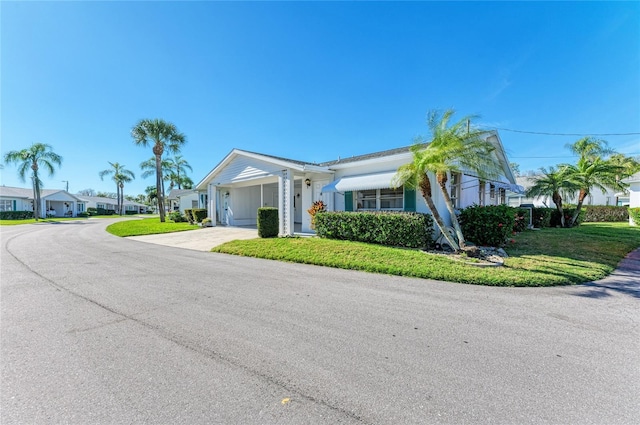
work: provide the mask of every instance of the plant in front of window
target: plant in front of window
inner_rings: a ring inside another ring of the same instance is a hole
[[[486,132],[471,126],[472,116],[465,117],[450,125],[451,118],[454,114],[455,110],[446,110],[442,115],[436,111],[429,111],[427,121],[431,134],[431,141],[427,142],[419,137],[411,150],[413,154],[413,161],[400,167],[395,175],[393,183],[397,188],[404,184],[410,188],[418,187],[440,231],[455,252],[465,247],[465,240],[455,212],[454,206],[446,186],[449,174],[453,173],[472,172],[483,180],[495,179],[500,173],[500,165],[494,157],[495,146],[489,141],[484,138]],[[446,226],[442,217],[438,211],[433,200],[432,186],[428,173],[434,174],[447,208],[458,241],[446,231]]]
[[[307,210],[311,217],[311,228],[315,230],[315,217],[317,213],[322,212],[326,212],[326,205],[322,200],[318,200],[313,203],[311,207]]]

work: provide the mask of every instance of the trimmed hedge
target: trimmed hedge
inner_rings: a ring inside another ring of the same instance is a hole
[[[550,225],[552,227],[561,227],[561,222],[560,215],[557,209],[553,209],[551,214]],[[563,208],[565,219],[565,223],[566,225],[573,215],[576,209],[575,207],[569,207]],[[579,225],[584,221],[586,214],[586,208],[582,208],[574,225],[574,227]]]
[[[192,215],[195,223],[200,223],[206,218],[207,218],[208,213],[207,209],[203,209],[197,208],[199,209],[192,209],[191,212]]]
[[[278,208],[270,207],[262,207],[258,209],[257,217],[257,221],[258,233],[259,237],[264,238],[277,237],[279,232]]]
[[[470,207],[462,209],[459,218],[460,225],[465,239],[477,245],[497,247],[504,245],[508,238],[514,230],[515,218],[517,214],[516,208],[510,207],[506,205],[501,205],[479,206],[475,205]]]
[[[34,218],[34,214],[33,211],[4,211],[0,212],[0,220],[15,220],[30,219]]]
[[[629,217],[629,212],[627,207],[617,206],[588,206],[586,209],[585,222],[619,222],[628,221]]]
[[[551,218],[552,212],[555,210],[551,208],[533,208],[533,220],[532,220],[534,228],[546,228],[550,227]]]
[[[635,207],[637,208],[630,208],[628,209],[629,215],[632,219],[635,224],[639,226],[640,226],[640,207]]]
[[[322,212],[315,215],[316,235],[323,238],[355,241],[392,246],[415,248],[427,248],[433,244],[433,220],[432,215],[412,212]]]
[[[178,211],[174,211],[174,212],[169,213],[168,218],[174,222],[175,223],[186,222],[189,220]]]
[[[522,232],[527,229],[530,221],[530,217],[531,210],[524,208],[516,208],[515,220],[513,228],[513,232]]]
[[[90,215],[89,213],[85,211],[86,212],[80,212],[75,215],[78,217],[89,217]]]

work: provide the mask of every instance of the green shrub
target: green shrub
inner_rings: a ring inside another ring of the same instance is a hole
[[[257,220],[258,233],[259,237],[264,238],[277,237],[279,232],[279,228],[278,209],[271,207],[262,207],[258,209]]]
[[[553,210],[552,208],[533,208],[533,216],[532,223],[535,228],[546,228],[550,227],[551,217]]]
[[[530,217],[531,211],[525,207],[517,209],[514,217],[515,221],[514,222],[513,231],[519,233],[527,229],[530,221]]]
[[[98,213],[98,212],[97,208],[92,207],[88,207],[86,211],[90,216],[93,215],[97,215]]]
[[[560,215],[557,209],[553,209],[551,214],[550,225],[552,227],[560,227],[561,225]],[[569,207],[563,208],[565,219],[565,223],[567,226],[569,221],[573,215],[576,209],[575,207]],[[586,208],[582,208],[575,223],[574,222],[574,227],[579,225],[583,222],[586,215]]]
[[[192,209],[191,212],[193,219],[194,223],[200,223],[207,217],[208,213],[207,209],[203,209],[197,208],[199,209]]]
[[[617,206],[587,206],[584,222],[621,222],[628,221],[629,217],[629,212],[627,207]]]
[[[187,218],[182,215],[179,211],[176,211],[169,213],[169,219],[176,223],[185,222],[189,221],[188,220]]]
[[[630,208],[628,209],[629,215],[632,219],[635,224],[640,226],[640,207],[636,207],[634,208]]]
[[[323,212],[314,216],[317,236],[324,238],[355,241],[385,245],[415,248],[428,248],[433,242],[433,220],[432,215],[412,212]]]
[[[512,234],[514,227],[516,213],[516,209],[507,205],[481,206],[474,205],[470,207],[462,209],[459,218],[460,223],[465,239],[477,245],[498,247],[503,245]]]
[[[185,209],[184,211],[184,215],[190,224],[195,224],[194,222],[194,218],[192,214],[192,209]]]
[[[136,210],[125,210],[125,215],[133,215],[138,214],[138,211]]]
[[[96,211],[97,211],[97,215],[113,215],[115,214],[115,210],[110,210],[102,208],[97,208]]]
[[[33,211],[4,211],[0,212],[0,220],[15,220],[30,219],[34,218],[34,214]]]
[[[86,212],[80,212],[75,215],[78,217],[89,217],[90,215],[89,213],[85,211]]]

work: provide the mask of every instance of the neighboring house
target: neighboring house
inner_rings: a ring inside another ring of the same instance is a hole
[[[91,208],[104,209],[104,210],[116,212],[118,201],[114,198],[78,195],[78,198],[82,199],[86,204],[86,208]],[[146,205],[140,203],[129,201],[125,199],[124,202],[125,215],[128,211],[136,213],[146,213],[148,208]]]
[[[208,215],[214,224],[239,226],[246,225],[256,226],[258,207],[274,207],[279,209],[279,235],[292,235],[294,231],[311,232],[311,218],[307,211],[315,200],[323,200],[330,211],[406,211],[429,212],[419,191],[402,187],[393,189],[391,182],[399,166],[413,161],[410,146],[322,163],[312,163],[234,149],[195,187],[201,196],[201,205],[207,205]],[[485,137],[495,145],[496,149],[494,153],[503,170],[502,177],[495,181],[482,181],[470,174],[454,174],[450,176],[447,187],[456,207],[463,208],[474,204],[485,205],[506,203],[506,189],[519,190],[497,132],[488,132]],[[440,214],[450,223],[450,218],[434,177],[432,175],[433,197]]]
[[[64,190],[48,189],[41,189],[41,206],[42,216],[61,217],[75,217],[77,213],[85,211],[85,201],[74,195]],[[33,211],[33,201],[34,203],[33,189],[20,188],[14,187],[0,186],[0,211]]]
[[[629,185],[628,194],[629,192],[629,204],[628,204],[630,208],[640,208],[640,172],[639,172],[624,180],[621,180]],[[635,225],[632,218],[630,216],[629,221],[631,225]]]
[[[629,204],[629,195],[626,191],[618,193],[610,188],[603,194],[601,190],[594,188],[591,194],[588,195],[583,204],[584,206],[595,205],[602,205],[625,206]],[[550,196],[546,196],[537,198],[529,198],[525,197],[524,193],[518,193],[508,192],[507,197],[507,201],[508,205],[516,207],[522,204],[532,204],[536,207],[541,207],[556,208]],[[535,180],[535,176],[520,176],[516,178],[517,184],[526,190],[533,186]],[[574,196],[563,196],[563,203],[577,203],[577,192]]]
[[[169,203],[169,211],[178,211],[183,214],[184,214],[185,209],[189,209],[200,208],[200,203],[199,194],[196,190],[192,189],[172,189],[167,196],[167,200]]]

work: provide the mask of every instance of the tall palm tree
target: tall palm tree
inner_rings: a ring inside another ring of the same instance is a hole
[[[157,190],[155,186],[147,186],[145,190],[146,196],[146,200],[148,204],[153,206],[154,204],[157,208]]]
[[[4,162],[9,163],[14,163],[18,165],[18,173],[21,181],[25,181],[25,177],[28,169],[31,169],[31,175],[34,197],[34,217],[37,221],[41,216],[41,190],[42,182],[39,177],[39,170],[41,166],[48,172],[49,176],[53,176],[56,166],[60,167],[62,162],[62,157],[52,151],[51,146],[43,143],[34,143],[31,147],[18,151],[11,151],[6,153],[4,157]]]
[[[170,181],[169,177],[171,173],[171,163],[166,159],[161,159],[161,165],[163,176],[161,184],[160,197],[166,200],[165,187],[165,181]],[[156,174],[156,160],[155,156],[139,164],[142,171],[141,178],[146,178]]]
[[[537,198],[550,196],[556,207],[559,213],[562,227],[565,227],[565,222],[563,206],[563,198],[572,194],[579,189],[575,183],[566,179],[566,167],[559,168],[551,167],[548,170],[544,168],[540,168],[540,174],[533,178],[533,185],[527,191],[525,196],[532,198]]]
[[[124,184],[129,182],[136,177],[133,172],[126,169],[124,165],[119,164],[118,162],[112,163],[113,162],[108,162],[112,168],[104,170],[99,173],[101,180],[103,180],[105,176],[110,175],[114,176],[112,178],[116,184],[117,190],[116,194],[117,200],[117,206],[118,214],[121,215],[123,214],[123,204],[124,200],[123,191]]]
[[[488,134],[471,126],[471,116],[465,117],[455,123],[449,124],[455,111],[447,110],[441,114],[436,111],[429,112],[427,121],[431,134],[431,141],[427,144],[420,140],[411,148],[413,155],[413,161],[400,167],[394,179],[394,184],[398,186],[406,184],[410,187],[418,187],[441,232],[456,252],[465,246],[465,240],[456,215],[454,206],[446,187],[449,173],[472,172],[481,179],[489,179],[497,177],[500,173],[500,166],[493,153],[496,147],[484,137]],[[457,241],[446,231],[446,226],[433,201],[432,188],[429,173],[433,174],[442,195],[451,218],[452,225],[455,230]]]
[[[175,176],[171,181],[172,187],[175,183],[178,189],[182,189],[182,184],[186,175],[186,168],[193,172],[192,168],[186,160],[180,155],[176,155],[172,158],[169,158],[168,161],[170,163],[170,167]]]
[[[142,119],[133,127],[132,132],[133,141],[137,145],[145,147],[152,145],[152,151],[155,156],[156,170],[156,184],[157,192],[160,193],[163,181],[162,156],[165,150],[173,154],[178,153],[181,147],[186,143],[186,139],[185,135],[179,132],[174,124],[158,119]],[[162,195],[158,199],[158,204],[160,215],[160,221],[165,223],[164,199]]]
[[[173,172],[169,172],[167,175],[167,179],[169,182],[169,190],[170,190],[177,186],[178,189],[191,189],[194,183],[192,179],[185,175],[179,175]]]

